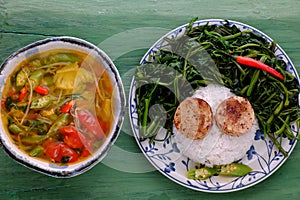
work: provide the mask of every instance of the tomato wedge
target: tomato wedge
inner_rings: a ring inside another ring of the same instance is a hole
[[[93,145],[95,142],[95,137],[94,139],[90,139],[86,140],[84,144],[84,148],[82,149],[81,154],[82,157],[86,157],[90,155],[91,155],[91,154],[93,150]]]
[[[74,162],[78,160],[79,156],[76,152],[76,151],[71,148],[67,145],[62,142],[55,142],[49,145],[48,145],[45,152],[48,157],[56,162],[63,163],[70,163]]]
[[[66,144],[72,148],[79,149],[83,148],[83,142],[85,142],[85,136],[78,132],[75,127],[71,126],[66,126],[60,129],[59,128],[59,132],[63,135],[63,140]]]
[[[62,163],[69,163],[76,162],[79,158],[79,154],[75,153],[77,152],[75,151],[71,148],[66,145],[65,145],[61,148],[62,160],[61,159]]]
[[[76,112],[78,119],[83,126],[89,131],[98,139],[103,139],[105,136],[104,132],[96,117],[89,111],[87,110],[76,110]]]

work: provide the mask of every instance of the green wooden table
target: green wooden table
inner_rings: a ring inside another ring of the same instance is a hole
[[[125,88],[127,97],[133,70],[147,49],[159,38],[173,28],[186,23],[192,18],[196,16],[200,19],[217,18],[236,20],[253,26],[264,32],[277,41],[290,57],[299,72],[300,68],[300,13],[300,0],[267,0],[263,1],[255,0],[249,1],[229,0],[225,1],[213,0],[188,0],[184,1],[176,0],[161,1],[153,0],[143,1],[129,0],[125,1],[111,0],[70,1],[72,0],[56,1],[30,0],[26,1],[16,0],[0,0],[0,62],[20,48],[34,41],[54,36],[72,36],[84,39],[100,47],[112,58],[120,72]],[[213,194],[194,191],[181,186],[166,178],[153,168],[143,156],[132,135],[127,114],[122,130],[114,146],[104,160],[86,173],[70,179],[57,179],[43,175],[28,169],[18,164],[11,159],[1,150],[0,155],[0,199],[221,199],[299,199],[300,193],[300,149],[299,144],[285,164],[269,178],[250,188],[238,192],[222,194]]]

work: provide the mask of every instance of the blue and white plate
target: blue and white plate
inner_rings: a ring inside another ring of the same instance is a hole
[[[264,180],[274,173],[289,158],[282,155],[268,137],[265,137],[261,131],[257,131],[254,139],[255,141],[247,153],[242,159],[241,162],[251,167],[253,171],[245,176],[239,177],[234,177],[214,176],[206,180],[192,180],[187,178],[186,175],[187,169],[194,168],[195,163],[188,158],[181,155],[176,147],[176,144],[172,142],[170,137],[163,142],[153,142],[149,145],[149,139],[142,141],[139,140],[139,134],[137,108],[135,96],[136,89],[135,86],[135,80],[133,79],[131,84],[129,96],[129,115],[132,129],[137,142],[141,150],[152,165],[165,176],[175,182],[193,190],[215,193],[221,193],[237,191],[250,187]],[[164,38],[175,38],[185,33],[188,23],[169,32],[156,42],[148,51],[141,60],[140,64],[142,64],[149,60],[161,47],[165,45]],[[275,54],[287,63],[287,68],[286,70],[295,76],[299,83],[299,78],[296,70],[288,56],[278,44],[275,49]],[[265,38],[268,42],[272,42],[271,38],[262,32],[248,25],[234,21],[229,21],[229,24],[235,25],[241,30],[251,30]],[[297,141],[283,138],[282,145],[286,152],[290,155],[296,145]],[[194,22],[194,26],[204,25],[207,23],[219,25],[227,23],[225,20],[217,19],[212,19],[208,20],[202,20]],[[292,125],[292,129],[295,135],[298,135],[297,129],[296,125]]]

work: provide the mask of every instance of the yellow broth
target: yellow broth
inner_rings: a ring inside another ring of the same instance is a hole
[[[71,163],[80,161],[88,157],[100,147],[109,133],[114,119],[112,107],[112,103],[113,85],[107,72],[101,62],[86,54],[80,52],[63,49],[57,49],[34,55],[19,64],[7,79],[2,96],[2,107],[1,117],[8,134],[16,145],[31,156],[52,162],[59,163]]]

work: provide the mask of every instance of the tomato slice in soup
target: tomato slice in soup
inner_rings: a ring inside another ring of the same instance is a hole
[[[78,160],[79,156],[75,150],[74,150],[70,147],[62,142],[55,142],[49,145],[48,145],[45,152],[48,157],[56,162],[70,163],[74,162]]]

